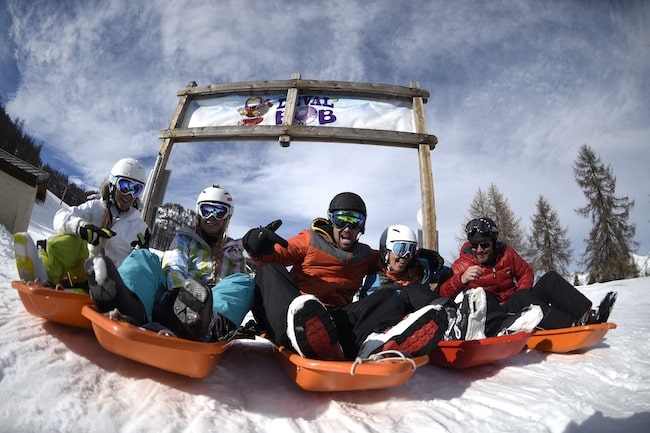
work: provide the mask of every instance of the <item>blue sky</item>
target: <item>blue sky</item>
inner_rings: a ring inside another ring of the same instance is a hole
[[[62,167],[84,187],[97,187],[117,159],[133,155],[151,168],[161,143],[156,134],[167,127],[178,101],[176,92],[193,80],[202,85],[239,81],[288,79],[295,71],[307,79],[354,81],[408,86],[413,80],[432,93],[425,107],[428,132],[437,136],[440,144],[431,152],[440,252],[450,261],[457,255],[459,237],[475,193],[494,182],[526,229],[541,194],[559,214],[561,224],[567,227],[576,261],[583,252],[591,223],[574,211],[587,203],[574,178],[572,167],[581,144],[588,144],[617,175],[616,194],[637,202],[629,221],[636,224],[640,255],[650,252],[650,195],[648,177],[650,126],[650,3],[643,1],[409,1],[252,2],[228,1],[0,1],[0,6],[0,94],[10,117],[24,120],[26,132],[45,143],[44,158],[49,164]],[[348,189],[363,196],[369,208],[368,229],[362,240],[376,247],[380,232],[389,224],[401,223],[417,228],[416,214],[420,204],[417,151],[376,146],[294,142],[286,149],[273,142],[176,144],[169,166],[173,171],[166,199],[191,207],[201,187],[217,182],[232,192],[237,206],[230,233],[240,237],[249,228],[280,218],[285,222],[278,232],[288,238],[307,226],[313,217],[324,216],[331,196]]]

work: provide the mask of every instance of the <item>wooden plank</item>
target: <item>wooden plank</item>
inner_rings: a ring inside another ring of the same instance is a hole
[[[251,141],[276,139],[283,135],[289,135],[293,141],[327,142],[334,142],[368,144],[417,149],[422,145],[427,148],[433,149],[438,141],[434,135],[384,130],[380,130],[356,128],[322,127],[292,125],[288,126],[280,125],[255,125],[253,126],[221,126],[178,129],[169,129],[159,132],[158,137],[162,139],[171,139],[175,142],[222,141]]]
[[[273,94],[284,94],[288,89],[297,88],[300,94],[317,93],[355,97],[406,101],[410,103],[414,97],[421,97],[425,103],[430,95],[429,91],[418,88],[381,84],[338,81],[328,81],[291,79],[289,80],[263,81],[239,82],[235,83],[213,84],[205,86],[187,87],[178,91],[177,96],[190,95],[195,98],[206,98],[224,96],[233,94],[246,95]]]

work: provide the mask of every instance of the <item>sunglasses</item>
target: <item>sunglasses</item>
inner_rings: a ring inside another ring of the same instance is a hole
[[[417,244],[412,242],[400,241],[393,242],[391,247],[391,251],[400,258],[404,258],[408,256],[414,257],[417,250]]]
[[[478,249],[479,245],[484,250],[492,246],[491,242],[476,242],[471,244],[472,249]]]
[[[201,203],[199,207],[200,214],[202,218],[206,220],[212,217],[218,220],[222,220],[227,218],[230,213],[230,207],[222,204],[216,203]]]
[[[144,189],[144,184],[130,179],[124,178],[118,178],[116,184],[117,187],[120,193],[125,194],[129,194],[136,198],[140,196]]]
[[[356,211],[340,210],[329,213],[329,218],[336,228],[342,230],[348,227],[353,230],[358,229],[364,225],[365,219],[364,215],[360,212]]]

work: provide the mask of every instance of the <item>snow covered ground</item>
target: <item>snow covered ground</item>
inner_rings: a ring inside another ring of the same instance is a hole
[[[427,366],[418,369],[410,381],[396,389],[340,393],[311,393],[303,391],[287,379],[273,356],[269,345],[261,341],[238,341],[224,356],[211,375],[203,379],[190,379],[130,361],[107,352],[97,343],[92,332],[46,322],[27,313],[10,281],[18,278],[14,263],[11,234],[0,225],[0,423],[0,432],[321,432],[325,433],[402,432],[636,432],[647,431],[650,421],[650,347],[648,315],[650,308],[650,277],[580,287],[596,305],[607,291],[616,290],[620,294],[610,320],[618,324],[597,347],[580,354],[548,354],[532,350],[500,363],[459,371]],[[59,207],[59,200],[50,195],[44,205],[35,206],[29,231],[38,239],[50,234],[53,212]]]

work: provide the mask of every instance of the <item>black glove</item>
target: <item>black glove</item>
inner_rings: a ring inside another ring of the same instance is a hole
[[[444,259],[440,256],[438,252],[434,250],[422,249],[418,249],[418,257],[426,260],[429,264],[429,270],[431,274],[434,274],[440,270],[444,264]]]
[[[116,233],[108,228],[98,227],[94,225],[90,224],[83,224],[78,228],[79,235],[82,239],[95,246],[99,244],[100,238],[109,238],[113,237]]]
[[[146,227],[144,234],[143,233],[139,233],[136,235],[137,239],[131,242],[131,247],[137,249],[148,249],[151,237],[151,233],[149,229],[147,228]]]
[[[276,243],[286,248],[288,246],[288,242],[283,238],[276,234],[275,231],[281,226],[282,222],[281,220],[276,220],[264,227],[260,227],[249,230],[244,236],[242,240],[244,248],[253,256],[259,256],[271,254]]]

